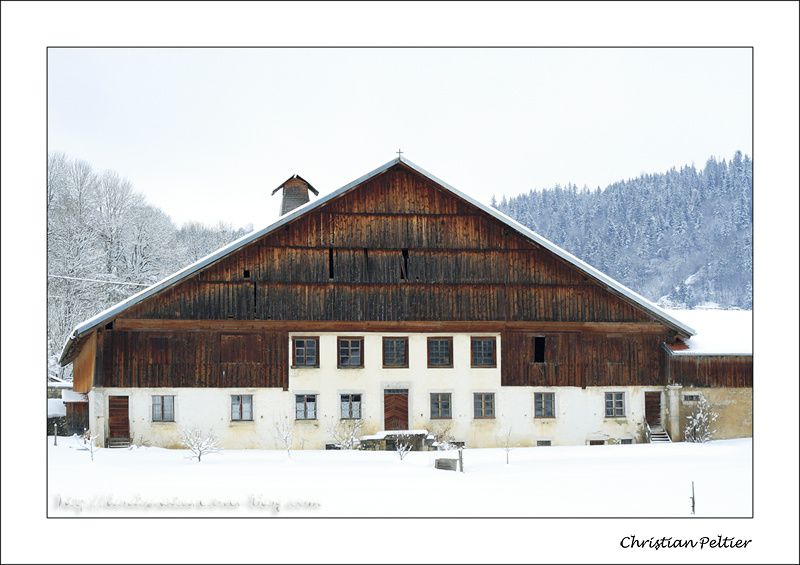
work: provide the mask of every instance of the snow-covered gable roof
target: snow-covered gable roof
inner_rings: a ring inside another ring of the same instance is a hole
[[[72,389],[73,383],[52,375],[48,375],[48,388],[61,389],[67,388]]]
[[[696,334],[684,341],[685,347],[670,346],[670,354],[677,356],[712,355],[752,356],[752,311],[745,310],[697,309],[695,310],[670,310],[671,315],[690,324],[696,329]]]
[[[640,306],[656,318],[685,335],[694,335],[694,330],[642,296],[586,263],[503,213],[472,198],[429,173],[403,156],[399,156],[336,190],[315,200],[309,202],[280,217],[277,221],[240,238],[132,296],[77,325],[64,344],[60,358],[61,364],[65,362],[72,344],[79,338],[96,327],[110,320],[128,308],[192,275],[216,261],[336,198],[398,164],[405,165],[451,193],[504,223],[525,237],[531,240],[572,264],[587,275]]]
[[[72,403],[77,402],[79,403],[84,402],[88,402],[88,397],[85,393],[81,393],[75,392],[71,390],[63,390],[61,400],[66,403]]]

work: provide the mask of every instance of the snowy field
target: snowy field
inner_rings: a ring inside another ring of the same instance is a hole
[[[402,462],[395,452],[325,451],[292,451],[290,459],[283,451],[233,450],[204,456],[202,463],[187,459],[188,451],[146,447],[96,450],[93,462],[74,438],[60,438],[56,448],[48,437],[49,471],[49,516],[58,516],[410,516],[598,516],[643,517],[690,516],[691,480],[695,482],[697,516],[727,516],[746,517],[751,515],[751,439],[713,441],[707,444],[623,445],[562,447],[512,448],[507,466],[505,449],[464,449],[464,473],[433,469],[434,457],[457,456],[457,452],[410,452]]]

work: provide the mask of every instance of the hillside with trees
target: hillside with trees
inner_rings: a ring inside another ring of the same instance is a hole
[[[493,202],[498,209],[639,293],[663,306],[675,308],[690,308],[714,304],[723,308],[752,308],[752,160],[738,151],[730,161],[709,159],[700,171],[692,165],[614,183],[603,189],[579,189],[573,185],[552,187]]]

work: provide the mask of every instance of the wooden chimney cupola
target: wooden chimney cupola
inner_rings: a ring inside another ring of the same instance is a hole
[[[273,195],[280,190],[282,190],[281,210],[280,214],[282,216],[310,201],[309,191],[313,192],[315,196],[319,194],[317,190],[299,175],[296,174],[285,181],[272,192]]]

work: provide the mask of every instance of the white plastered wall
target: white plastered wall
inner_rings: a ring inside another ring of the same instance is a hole
[[[510,428],[510,444],[517,446],[536,445],[537,440],[550,440],[553,445],[582,445],[591,440],[615,441],[621,439],[640,441],[644,416],[644,391],[663,391],[661,387],[501,387],[501,341],[498,334],[378,334],[377,333],[296,333],[291,335],[320,336],[320,368],[289,368],[289,391],[270,388],[96,388],[90,395],[90,426],[103,442],[107,434],[106,413],[108,395],[129,395],[131,439],[163,447],[179,447],[179,429],[195,427],[213,430],[226,448],[278,448],[274,422],[285,417],[292,421],[295,448],[322,448],[331,441],[330,428],[340,419],[339,394],[351,393],[362,394],[363,433],[368,434],[383,430],[383,390],[388,389],[409,389],[409,428],[432,430],[449,422],[453,437],[473,447],[490,447],[504,444]],[[364,368],[337,369],[337,336],[364,336]],[[470,368],[470,339],[472,335],[493,336],[497,339],[497,368]],[[409,337],[409,368],[382,368],[382,337],[392,335]],[[453,336],[453,368],[427,368],[427,338],[438,335]],[[175,423],[151,422],[151,396],[156,394],[175,395]],[[232,422],[230,416],[230,395],[253,394],[253,422]],[[317,420],[294,421],[294,394],[317,394]],[[430,419],[430,396],[432,392],[452,393],[452,420],[440,421]],[[473,394],[477,392],[495,393],[495,419],[477,419],[473,418]],[[556,418],[534,419],[534,392],[555,392]],[[604,412],[604,392],[625,392],[625,418],[606,419]],[[667,397],[662,394],[662,413]]]

